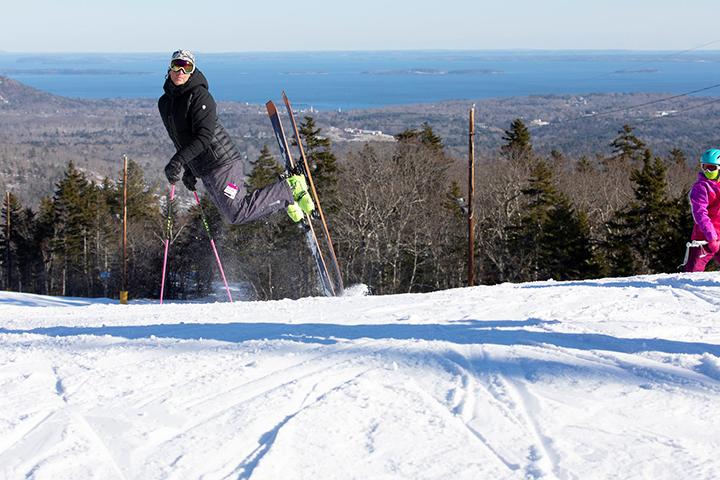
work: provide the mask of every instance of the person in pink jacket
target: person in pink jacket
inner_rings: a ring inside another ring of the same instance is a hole
[[[689,193],[689,197],[694,223],[691,240],[687,245],[685,272],[703,272],[707,264],[713,259],[720,264],[720,149],[709,149],[701,156],[700,163],[701,170]]]

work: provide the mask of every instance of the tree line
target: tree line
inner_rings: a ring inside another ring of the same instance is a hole
[[[506,129],[500,151],[476,160],[475,229],[476,278],[483,284],[545,280],[573,280],[677,271],[692,224],[686,193],[694,177],[694,164],[678,149],[660,158],[625,124],[612,143],[612,155],[569,158],[555,151],[545,156],[534,153],[530,131],[518,118]],[[198,206],[169,205],[164,189],[147,182],[139,163],[129,160],[127,185],[107,179],[94,183],[70,161],[50,198],[43,199],[37,211],[23,206],[11,192],[4,196],[0,237],[1,287],[7,290],[64,296],[115,297],[124,287],[132,298],[158,298],[159,294],[164,239],[169,235],[170,245],[165,298],[196,299],[211,294],[219,275]],[[299,128],[332,234],[345,282],[366,284],[374,294],[421,292],[464,286],[467,278],[467,210],[460,185],[466,184],[463,162],[449,155],[441,139],[427,123],[399,134],[393,144],[369,144],[338,159],[328,140],[308,115]],[[202,199],[202,205],[229,280],[244,287],[246,297],[256,299],[295,298],[318,293],[313,267],[298,229],[281,213],[249,225],[225,226],[211,202]],[[259,154],[247,183],[250,191],[274,182],[283,169],[266,145]],[[124,188],[128,187],[127,263],[123,265],[121,238]],[[172,229],[166,229],[170,214]]]

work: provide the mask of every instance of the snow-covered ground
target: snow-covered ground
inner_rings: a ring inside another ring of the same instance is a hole
[[[0,479],[313,479],[718,479],[720,470],[720,273],[648,276],[580,282],[512,284],[397,296],[354,296],[246,303],[117,305],[107,300],[62,299],[0,292]]]

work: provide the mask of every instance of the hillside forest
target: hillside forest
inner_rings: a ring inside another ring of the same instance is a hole
[[[518,117],[505,127],[498,150],[481,154],[475,161],[474,231],[475,277],[481,284],[543,280],[570,280],[678,271],[692,226],[686,194],[696,174],[696,161],[675,148],[661,155],[654,153],[629,124],[618,126],[606,154],[569,156],[551,148],[550,153],[536,152],[530,128]],[[26,205],[10,190],[3,197],[0,243],[0,289],[55,295],[117,297],[119,290],[128,290],[131,298],[159,298],[164,240],[169,233],[170,254],[165,298],[192,299],[214,294],[219,275],[198,206],[192,204],[190,192],[178,185],[178,198],[169,206],[166,187],[148,178],[140,162],[131,157],[126,182],[120,171],[112,178],[91,178],[70,159],[55,182],[53,194],[42,198],[38,206]],[[464,286],[467,282],[468,232],[467,169],[428,122],[396,133],[392,142],[365,143],[361,148],[338,153],[311,115],[302,119],[300,132],[334,240],[346,285],[363,283],[375,294],[422,292]],[[313,266],[297,229],[283,212],[249,225],[227,226],[203,195],[202,205],[229,281],[242,287],[246,299],[296,298],[319,293]],[[250,191],[276,180],[282,168],[267,143],[252,160],[253,170],[247,181]],[[126,263],[122,261],[123,193],[128,189]],[[168,214],[172,220],[171,232],[166,230]]]

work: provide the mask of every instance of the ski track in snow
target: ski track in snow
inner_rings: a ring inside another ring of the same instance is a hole
[[[506,419],[506,426],[516,431],[513,438],[524,438],[528,443],[520,448],[528,454],[524,457],[528,461],[524,469],[525,478],[555,478],[548,475],[554,468],[551,462],[552,455],[545,439],[532,417],[539,409],[536,402],[525,388],[499,373],[489,374],[483,373],[482,360],[476,366],[465,357],[454,352],[444,355],[442,360],[453,363],[459,373],[461,394],[459,399],[454,394],[452,411],[462,419],[466,427],[511,471],[520,471],[522,459],[517,456],[517,452],[501,453],[499,447],[503,441],[491,440],[483,434],[482,423],[477,421],[477,427],[471,426],[476,419],[476,410],[491,405],[495,406]],[[503,445],[503,449],[508,449],[511,445]],[[517,448],[518,444],[511,446],[513,450]],[[515,369],[514,374],[522,373]],[[514,456],[514,461],[508,459]]]
[[[591,479],[598,478],[709,479],[720,478],[720,340],[720,277],[711,274],[663,275],[575,282],[544,282],[463,289],[425,294],[225,304],[140,304],[120,307],[107,300],[61,299],[0,292],[0,479],[279,479]]]

